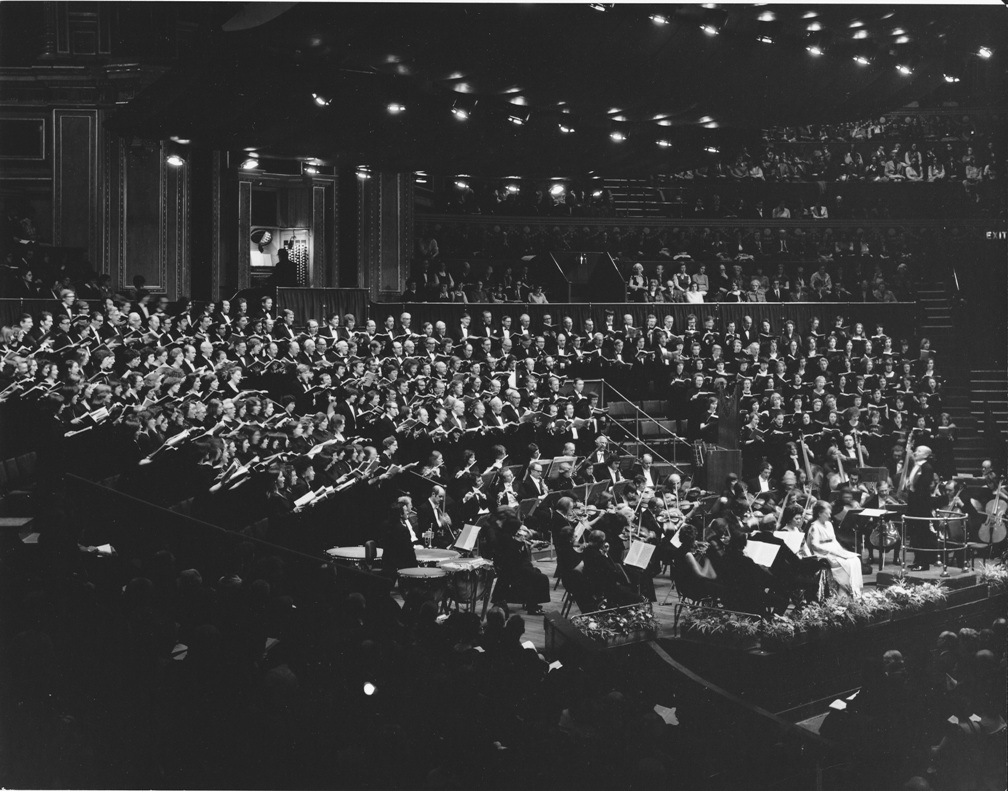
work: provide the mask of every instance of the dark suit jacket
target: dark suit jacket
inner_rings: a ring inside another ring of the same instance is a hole
[[[403,523],[397,518],[392,518],[383,527],[380,544],[383,550],[382,562],[385,569],[395,568],[397,570],[404,568],[412,568],[417,566],[417,560],[409,532]]]

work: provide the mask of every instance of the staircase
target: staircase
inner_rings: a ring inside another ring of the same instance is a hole
[[[918,292],[921,314],[920,335],[930,338],[932,347],[937,352],[936,368],[945,380],[942,390],[944,409],[949,412],[958,428],[959,438],[954,447],[957,472],[976,473],[985,458],[1002,455],[1008,430],[1008,373],[1003,369],[990,369],[970,366],[970,359],[984,356],[983,350],[969,348],[968,354],[963,352],[969,340],[958,335],[953,322],[950,295],[945,283],[939,281]],[[993,425],[988,426],[985,417],[988,404],[993,416]]]

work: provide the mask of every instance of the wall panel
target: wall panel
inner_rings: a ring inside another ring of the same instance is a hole
[[[98,227],[98,112],[89,110],[53,110],[54,139],[53,152],[53,242],[58,246],[85,248],[90,261],[96,261],[99,248]]]

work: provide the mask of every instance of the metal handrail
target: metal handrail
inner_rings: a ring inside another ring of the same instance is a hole
[[[647,413],[620,391],[605,380],[602,380],[604,387],[610,387],[614,393],[635,409],[637,413],[644,415],[646,419],[656,424],[664,431],[671,435],[673,439],[686,445],[691,447],[691,443],[684,439],[667,427],[662,425],[660,421]],[[640,420],[639,415],[636,419]]]

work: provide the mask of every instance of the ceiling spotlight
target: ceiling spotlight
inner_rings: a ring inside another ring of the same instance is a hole
[[[859,20],[855,20],[849,24],[849,28],[852,29],[860,28],[864,26],[864,22]]]
[[[626,134],[618,130],[615,130],[610,133],[610,137],[612,141],[619,143],[626,141],[627,137]]]
[[[561,123],[558,125],[561,133],[566,134],[571,134],[575,132],[575,128],[565,123]]]
[[[189,145],[192,141],[189,139],[183,138],[176,136],[171,136],[170,140],[181,145]]]
[[[818,16],[818,12],[813,10],[807,12],[803,14],[803,19],[813,19]]]
[[[673,125],[672,120],[667,118],[662,119],[657,121],[658,126],[669,127]]]
[[[707,146],[704,150],[708,153],[714,154],[718,154],[719,152],[719,148],[715,146]]]
[[[950,83],[956,83],[960,82],[960,78],[949,74],[944,74],[944,78],[945,82]]]
[[[671,141],[664,139],[660,139],[655,142],[659,147],[666,148],[670,148],[672,145]]]
[[[557,197],[565,193],[565,185],[558,183],[551,186],[549,191],[552,196]]]
[[[463,121],[468,120],[475,106],[476,101],[471,99],[456,99],[453,103],[451,112],[458,120]]]
[[[371,696],[375,693],[376,689],[375,685],[370,682],[365,682],[363,686],[363,691],[366,696]]]
[[[393,102],[387,105],[387,111],[391,114],[396,115],[405,112],[406,108],[404,104]]]
[[[241,163],[240,168],[247,171],[249,170],[253,170],[259,167],[259,160],[251,157],[246,159]]]
[[[365,165],[361,165],[356,168],[356,175],[358,179],[363,180],[367,180],[371,178],[371,174],[370,167]]]
[[[713,25],[705,24],[701,26],[701,30],[709,36],[714,36],[718,35],[718,30]]]
[[[513,183],[505,185],[505,191],[509,194],[517,194],[520,190],[519,185]]]
[[[867,30],[862,29],[855,32],[852,37],[856,40],[860,40],[867,39],[869,34]]]
[[[713,120],[712,116],[706,115],[699,119],[699,123],[707,123]]]
[[[895,28],[892,32],[893,37],[894,36],[900,36],[905,34],[905,30],[901,28]]]
[[[509,111],[508,120],[512,123],[519,126],[526,124],[530,118],[530,111],[516,108]]]
[[[912,74],[912,70],[907,66],[901,64],[896,67],[898,71],[902,74],[906,76]]]
[[[983,58],[988,59],[992,56],[993,52],[989,47],[985,46],[981,46],[978,51],[978,55]]]
[[[815,45],[811,45],[806,47],[807,51],[812,55],[818,57],[823,55],[822,49]]]
[[[896,44],[905,44],[909,42],[910,38],[904,35],[897,38],[895,41]]]
[[[592,192],[592,197],[594,198],[598,198],[602,196],[602,190],[596,190]]]
[[[601,12],[605,12],[607,9],[607,5],[602,3],[591,3],[590,6],[591,9]]]
[[[463,121],[468,120],[469,116],[468,112],[465,108],[457,107],[453,107],[452,110],[453,115],[458,119]]]
[[[319,173],[319,169],[315,166],[307,164],[303,165],[303,174],[308,175],[316,175]]]
[[[508,119],[512,124],[519,125],[524,125],[525,120],[519,116],[514,115],[510,115]]]
[[[776,14],[772,11],[767,10],[760,13],[758,17],[758,21],[763,22],[772,22],[776,20]]]
[[[171,154],[166,157],[167,164],[173,167],[180,167],[184,165],[185,161],[182,157],[177,154]]]
[[[323,107],[327,106],[331,103],[331,99],[329,99],[321,95],[316,93],[312,93],[313,100],[317,106]]]
[[[807,30],[811,32],[817,32],[822,30],[822,26],[820,22],[816,21],[807,25]]]
[[[469,188],[468,182],[464,180],[459,179],[454,182],[455,187],[461,190],[465,190]]]
[[[718,127],[718,123],[714,121],[711,121],[704,124],[704,128],[713,129],[719,128]]]
[[[859,64],[865,66],[870,64],[870,61],[866,58],[862,56],[854,56],[853,61]]]
[[[773,40],[770,36],[764,35],[760,35],[757,40],[761,43],[768,44],[773,44]]]
[[[670,20],[666,17],[662,15],[658,14],[653,14],[649,17],[653,23],[657,25],[662,26],[669,24]]]

